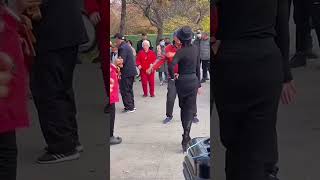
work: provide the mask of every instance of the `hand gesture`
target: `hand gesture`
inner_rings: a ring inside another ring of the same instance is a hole
[[[16,3],[18,12],[21,14],[27,9],[33,7],[42,5],[41,4],[41,0],[17,0]]]
[[[12,60],[7,54],[0,52],[0,98],[4,98],[8,96],[9,92],[9,88],[8,86],[12,78],[11,69],[12,71],[13,66],[13,62]]]
[[[140,64],[138,67],[138,68],[140,71],[142,67],[141,66]]]
[[[291,82],[284,83],[281,95],[281,102],[284,104],[290,104],[294,101],[297,91],[296,93],[296,89],[293,81],[289,81]]]
[[[97,25],[101,20],[100,13],[98,12],[93,12],[90,16],[89,18],[91,22],[95,25]]]
[[[201,95],[203,92],[202,87],[199,87],[198,90],[198,95]]]
[[[179,74],[177,73],[174,74],[174,78],[176,81],[179,77]]]
[[[152,67],[151,67],[147,69],[147,74],[151,75],[149,74],[151,74],[153,70],[152,71]]]

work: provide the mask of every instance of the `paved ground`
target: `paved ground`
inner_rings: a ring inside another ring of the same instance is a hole
[[[122,136],[124,140],[123,144],[111,147],[110,151],[111,161],[111,180],[183,180],[182,168],[182,164],[184,156],[182,152],[180,143],[182,139],[181,135],[183,131],[180,120],[180,112],[177,99],[174,111],[174,121],[166,125],[162,124],[162,121],[165,116],[166,86],[156,86],[156,98],[142,98],[142,89],[140,83],[136,83],[134,87],[137,111],[131,114],[124,114],[120,112],[123,108],[122,102],[117,105],[117,110],[116,133]],[[209,114],[209,82],[203,86],[204,93],[198,99],[198,115],[201,122],[193,125],[191,132],[192,137],[199,136],[209,136],[210,131]]]

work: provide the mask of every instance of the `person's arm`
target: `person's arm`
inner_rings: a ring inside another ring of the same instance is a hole
[[[276,25],[275,30],[276,28],[277,35],[275,38],[275,40],[282,53],[282,60],[284,76],[284,83],[291,81],[293,79],[289,64],[289,51],[290,43],[289,26],[289,22],[288,20],[290,15],[289,10],[289,4],[288,0],[279,0],[278,3],[278,11]]]
[[[200,73],[200,55],[198,54],[201,54],[197,52],[201,50],[200,49],[196,47],[197,48],[195,48],[198,55],[197,58],[196,70],[196,74],[198,78],[199,82],[199,87],[201,87],[200,78],[201,80]]]
[[[175,66],[179,63],[180,59],[179,53],[176,53],[174,57],[173,56],[173,60],[168,66],[168,71],[171,78],[174,77],[175,77],[175,73],[174,70]]]
[[[136,61],[136,65],[140,70],[141,68],[141,55],[142,55],[140,51],[137,55]]]

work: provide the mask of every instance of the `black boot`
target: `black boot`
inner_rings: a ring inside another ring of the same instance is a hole
[[[306,62],[307,58],[304,53],[298,52],[293,56],[295,57],[291,58],[290,64],[291,68],[296,68],[304,66],[306,66]]]
[[[193,121],[189,121],[187,122],[183,122],[185,123],[183,127],[184,129],[184,134],[182,136],[183,139],[182,140],[181,146],[182,145],[183,152],[186,152],[187,148],[187,145],[190,140],[191,140],[190,133],[192,122]]]
[[[279,178],[277,176],[279,170],[280,169],[276,166],[272,167],[271,169],[267,170],[266,174],[267,172],[267,180],[279,180]]]

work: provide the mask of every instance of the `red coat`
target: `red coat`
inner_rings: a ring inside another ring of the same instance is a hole
[[[172,63],[173,59],[173,57],[164,57],[155,63],[153,68],[154,70],[158,70],[165,62],[168,62],[168,65]],[[177,48],[173,45],[168,45],[165,49],[166,53],[172,52],[170,53],[175,53],[177,52]],[[177,64],[174,69],[174,72],[177,73],[178,73],[178,64]]]
[[[17,18],[10,14],[8,10],[4,7],[0,5],[0,52],[4,53],[10,57],[14,64],[13,74],[13,78],[9,84],[9,93],[8,97],[0,99],[0,133],[11,131],[17,128],[26,127],[29,123],[28,119],[27,96],[27,75],[22,48],[21,45],[21,40],[18,31],[21,24],[19,23]]]
[[[151,64],[152,64],[156,61],[157,57],[156,53],[151,50],[150,50],[147,52],[146,52],[143,50],[141,50],[138,54],[136,59],[136,63],[138,67],[139,65],[143,68],[140,69],[145,72],[149,69]]]
[[[114,85],[112,90],[113,90],[110,94],[110,104],[115,104],[113,103],[119,102],[119,82],[117,70],[116,66],[114,64],[110,64],[110,80],[111,78],[114,82]]]

